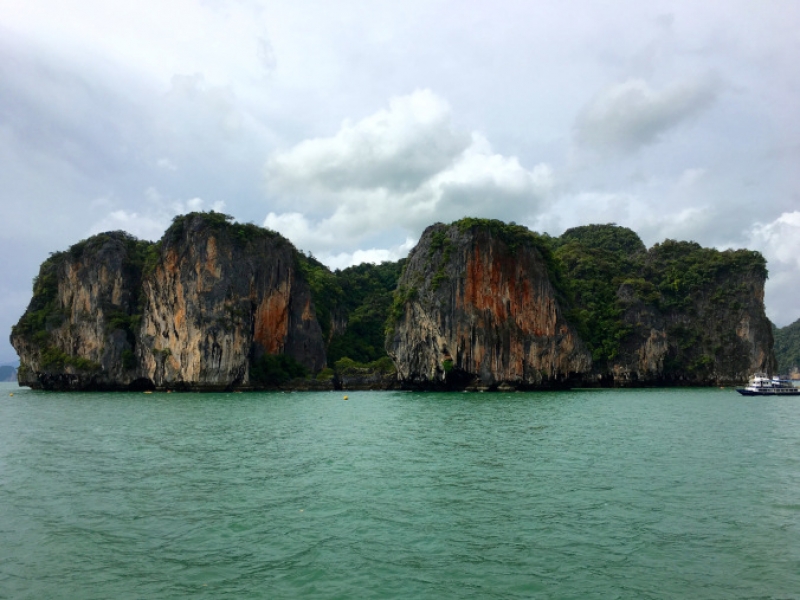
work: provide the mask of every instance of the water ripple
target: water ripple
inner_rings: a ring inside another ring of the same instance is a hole
[[[337,394],[53,394],[14,389],[15,395],[0,402],[0,597],[17,598],[539,598],[792,598],[800,588],[800,405],[787,399],[764,403],[719,390],[606,390],[548,394],[453,394],[351,393],[347,403]]]

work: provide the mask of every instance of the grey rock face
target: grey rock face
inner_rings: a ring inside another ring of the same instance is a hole
[[[252,226],[236,226],[196,213],[177,220],[159,244],[142,243],[121,232],[98,235],[53,256],[43,263],[29,308],[12,332],[11,340],[20,357],[19,384],[36,388],[57,389],[127,389],[148,388],[209,390],[251,386],[251,365],[265,354],[286,354],[314,373],[325,366],[325,349],[307,283],[298,274],[295,249],[280,235]]]
[[[113,389],[126,386],[136,378],[133,350],[135,341],[131,328],[132,316],[136,313],[141,277],[135,258],[137,241],[122,232],[113,232],[90,239],[66,252],[55,254],[42,265],[36,283],[36,293],[26,313],[12,331],[11,342],[20,357],[18,383],[35,388],[70,389]]]
[[[158,265],[143,281],[144,312],[139,335],[142,341],[138,355],[142,376],[154,382],[156,387],[184,387],[212,389],[250,385],[250,363],[264,354],[288,354],[312,372],[318,371],[325,366],[324,344],[306,283],[298,278],[295,263],[295,250],[283,237],[265,232],[246,241],[231,239],[229,231],[209,229],[201,218],[186,221],[178,236],[166,237],[162,245]]]

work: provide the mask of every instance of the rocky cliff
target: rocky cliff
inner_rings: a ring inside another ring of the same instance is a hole
[[[697,243],[668,240],[647,249],[632,230],[612,225],[591,225],[572,229],[549,241],[560,269],[571,304],[568,316],[578,329],[592,352],[593,366],[586,383],[617,385],[721,385],[745,381],[755,371],[774,372],[772,327],[764,312],[764,286],[767,275],[766,264],[760,253],[744,250],[719,251],[700,247]]]
[[[584,385],[720,385],[744,381],[753,371],[775,372],[772,329],[763,309],[766,263],[759,253],[743,250],[719,252],[688,242],[666,241],[647,249],[634,232],[614,225],[576,227],[557,237],[535,234],[522,226],[472,218],[428,227],[408,259],[395,263],[361,266],[333,272],[276,233],[211,212],[178,216],[158,243],[144,242],[120,232],[100,234],[50,256],[41,267],[29,307],[12,331],[11,340],[20,357],[19,384],[48,389],[175,389],[208,390],[290,387],[306,389],[393,389],[534,389]]]
[[[227,388],[252,384],[250,367],[265,355],[288,355],[311,372],[316,372],[325,366],[324,344],[307,283],[298,277],[296,251],[289,242],[277,234],[252,226],[209,222],[207,217],[196,215],[175,222],[165,235],[158,249],[158,261],[143,280],[143,311],[137,353],[140,376],[153,382],[156,387]]]
[[[26,312],[12,331],[11,342],[20,357],[18,380],[20,384],[36,388],[59,389],[109,389],[130,384],[137,377],[133,351],[136,341],[131,328],[132,317],[136,314],[141,281],[142,243],[121,231],[97,236],[71,247],[69,251],[52,254],[43,264],[34,282],[34,295]]]
[[[464,220],[450,225],[437,224],[428,228],[408,258],[406,269],[400,280],[387,340],[387,350],[397,366],[398,376],[406,387],[489,389],[509,387],[520,389],[566,385],[591,368],[591,357],[574,329],[565,319],[543,252],[548,252],[535,235],[521,227],[507,226],[500,223]]]
[[[536,388],[565,384],[626,386],[631,385],[724,385],[745,381],[755,371],[775,371],[771,326],[763,309],[766,263],[758,252],[705,249],[694,243],[668,240],[648,250],[633,231],[613,225],[592,225],[569,230],[558,238],[537,235],[519,226],[488,220],[465,219],[450,225],[430,226],[412,252],[397,291],[387,339],[387,351],[397,364],[399,378],[405,387],[494,389],[499,387]]]
[[[226,216],[215,213],[195,213],[176,219],[158,244],[142,243],[122,233],[101,234],[54,255],[42,265],[28,310],[12,331],[11,341],[21,358],[19,384],[50,389],[124,389],[128,388],[225,389],[273,383],[263,362],[265,356],[282,355],[309,372],[319,371],[325,364],[324,344],[307,283],[298,274],[296,250],[280,235],[251,225],[232,224]],[[268,381],[256,381],[256,372]]]
[[[773,327],[773,332],[775,340],[775,353],[778,367],[778,371],[782,374],[791,376],[794,379],[800,379],[800,319],[783,328],[777,328]]]

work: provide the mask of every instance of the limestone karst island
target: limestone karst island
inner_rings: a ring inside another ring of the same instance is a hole
[[[575,386],[725,385],[744,381],[754,372],[775,370],[772,327],[764,312],[765,259],[750,250],[719,251],[669,239],[648,249],[633,231],[610,224],[572,228],[559,237],[544,236],[512,223],[472,218],[428,227],[406,260],[332,271],[272,231],[213,212],[177,216],[159,242],[144,242],[121,232],[99,234],[52,255],[41,266],[27,310],[12,330],[11,342],[20,357],[19,384],[39,389],[78,390],[411,389],[550,389]]]

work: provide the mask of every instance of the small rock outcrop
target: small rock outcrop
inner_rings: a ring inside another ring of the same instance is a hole
[[[400,279],[387,339],[387,351],[396,364],[400,381],[405,387],[487,389],[511,388],[520,389],[564,386],[591,369],[591,357],[574,329],[565,319],[543,253],[547,251],[534,234],[521,227],[493,221],[464,220],[450,225],[436,224],[427,229],[408,258],[406,269]]]

